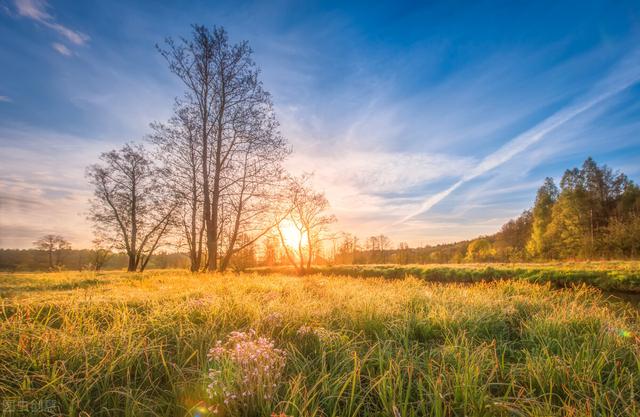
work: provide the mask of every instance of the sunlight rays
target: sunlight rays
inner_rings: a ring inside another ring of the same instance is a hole
[[[291,248],[296,249],[301,246],[306,248],[307,242],[306,233],[300,231],[292,221],[285,219],[280,222],[279,226],[280,232],[283,237],[284,243]]]

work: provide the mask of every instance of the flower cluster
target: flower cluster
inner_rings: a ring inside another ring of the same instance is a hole
[[[253,329],[246,332],[232,332],[224,342],[219,340],[209,352],[208,357],[211,363],[209,374],[208,394],[215,404],[221,404],[233,415],[242,414],[241,410],[261,409],[268,406],[274,396],[283,373],[286,359],[286,352],[276,348],[272,340],[258,336]],[[214,406],[211,411],[218,412],[218,407]]]
[[[314,328],[311,326],[306,325],[302,325],[297,331],[297,335],[300,336],[304,336],[311,335],[315,334]]]

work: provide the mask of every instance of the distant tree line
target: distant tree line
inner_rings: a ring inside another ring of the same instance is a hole
[[[35,249],[0,249],[0,271],[7,272],[57,271],[68,270],[85,271],[108,270],[122,270],[127,268],[129,258],[123,253],[111,253],[106,258],[97,253],[95,249],[66,249],[57,254],[58,258],[52,269],[49,265],[49,255],[47,251]],[[177,253],[158,252],[152,256],[148,264],[151,269],[174,268],[188,268],[189,262],[187,254]],[[98,257],[105,260],[97,268],[96,261]]]
[[[566,170],[558,188],[552,178],[546,178],[537,193],[533,209],[525,210],[518,218],[508,221],[497,234],[454,243],[412,248],[402,241],[396,248],[392,248],[389,238],[383,235],[369,237],[362,242],[351,235],[345,235],[340,244],[333,263],[401,263],[517,262],[522,261],[609,259],[636,259],[640,257],[640,188],[623,173],[615,172],[607,166],[598,166],[592,158],[587,158],[581,167]]]

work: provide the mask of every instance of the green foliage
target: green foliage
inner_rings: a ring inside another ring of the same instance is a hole
[[[0,271],[11,272],[48,271],[47,253],[41,250],[33,249],[0,249]],[[60,258],[60,270],[90,270],[95,269],[95,263],[97,252],[105,249],[66,249]],[[183,268],[188,266],[188,258],[185,254],[175,253],[158,252],[159,253],[152,255],[149,265],[151,269],[166,268]],[[127,267],[127,256],[121,253],[114,253],[108,257],[101,269],[108,270],[120,270]]]
[[[552,214],[552,209],[558,197],[559,192],[552,178],[547,177],[542,187],[538,190],[532,214],[532,226],[530,239],[526,246],[528,254],[533,257],[546,257],[549,255],[550,243],[546,236],[547,228],[551,222]]]
[[[411,277],[397,280],[348,278],[343,276],[229,275],[196,276],[179,270],[130,275],[78,273],[5,276],[13,285],[0,307],[0,390],[3,398],[24,401],[51,399],[59,406],[56,416],[209,416],[206,406],[218,406],[207,399],[208,369],[213,365],[206,352],[231,332],[253,329],[286,353],[285,366],[278,378],[273,398],[263,396],[258,410],[243,408],[239,415],[334,416],[470,416],[637,416],[640,412],[636,390],[640,380],[636,313],[608,302],[597,291],[584,288],[560,290],[524,282],[504,281],[469,285],[428,283]],[[213,376],[225,383],[238,383],[232,367],[223,367]],[[72,283],[96,280],[91,292]],[[428,273],[452,276],[459,272],[444,268]],[[237,357],[252,357],[248,346],[243,347]],[[475,281],[482,273],[468,269],[468,278]],[[501,268],[491,272],[502,276]]]
[[[471,262],[478,261],[484,261],[491,260],[492,255],[495,253],[490,242],[488,240],[480,238],[473,241],[468,245],[467,251],[466,260]]]
[[[552,219],[543,237],[551,243],[552,250],[547,257],[559,258],[630,257],[636,256],[635,248],[640,245],[640,241],[634,231],[635,215],[640,204],[640,196],[635,185],[622,173],[615,173],[605,165],[600,167],[589,157],[580,169],[576,168],[566,171],[562,178],[560,195],[552,210]],[[625,241],[622,245],[616,244],[613,239]],[[629,233],[624,232],[629,225]]]

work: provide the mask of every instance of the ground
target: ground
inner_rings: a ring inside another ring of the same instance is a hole
[[[313,275],[302,277],[283,274],[193,274],[183,271],[152,271],[141,274],[114,272],[95,273],[0,274],[1,313],[0,318],[0,393],[6,415],[20,415],[22,407],[32,407],[32,415],[109,416],[182,416],[189,415],[268,416],[272,413],[295,416],[639,416],[638,391],[640,384],[640,328],[635,307],[616,301],[594,288],[555,289],[552,285],[505,280],[488,283],[431,283],[414,277],[392,279]]]

